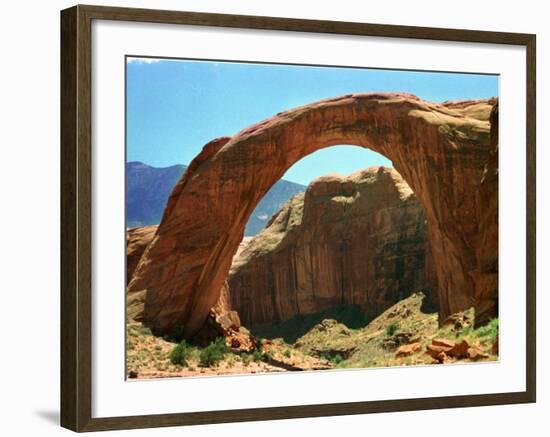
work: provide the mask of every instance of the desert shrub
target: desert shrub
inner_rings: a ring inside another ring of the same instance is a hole
[[[223,337],[219,337],[203,349],[200,351],[199,358],[200,365],[203,367],[210,367],[215,365],[224,358],[225,354],[230,351]]]
[[[396,333],[398,329],[398,325],[395,323],[391,323],[393,324],[388,325],[386,329],[386,335],[388,336],[392,336]]]
[[[328,351],[324,351],[320,353],[320,357],[327,360],[336,365],[337,365],[341,364],[344,360],[344,359],[341,354],[335,353]]]
[[[263,361],[265,362],[269,360],[269,355],[266,353],[261,351],[261,349],[255,349],[252,354],[252,360],[256,362]]]
[[[489,337],[490,340],[493,341],[495,340],[498,333],[499,322],[498,318],[493,318],[487,325],[479,327],[475,332],[480,337]]]
[[[188,345],[184,339],[176,346],[172,350],[170,354],[169,358],[172,364],[177,365],[187,365],[188,361],[192,355],[192,347]]]
[[[138,335],[147,336],[151,336],[152,334],[151,329],[145,326],[139,326],[136,330]]]
[[[289,349],[286,349],[283,353],[283,354],[286,358],[290,358],[291,357],[291,353]]]
[[[260,349],[255,349],[252,354],[252,360],[256,362],[261,361],[263,356],[263,354]]]
[[[240,355],[243,365],[248,366],[251,360],[251,356],[248,354],[244,353]]]

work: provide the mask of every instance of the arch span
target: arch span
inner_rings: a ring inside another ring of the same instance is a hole
[[[497,304],[497,251],[496,164],[497,142],[494,128],[492,137],[489,116],[496,100],[486,100],[434,104],[408,94],[385,93],[381,94],[353,94],[321,101],[287,111],[245,129],[233,136],[216,139],[207,144],[193,161],[172,192],[156,235],[141,259],[128,288],[129,292],[147,291],[143,319],[157,333],[168,332],[176,326],[183,326],[186,337],[191,337],[199,330],[218,298],[233,257],[241,240],[247,219],[265,193],[299,159],[319,149],[339,144],[350,144],[369,148],[387,157],[415,192],[426,212],[429,239],[436,267],[441,320],[458,311],[475,306],[480,318],[495,315]]]

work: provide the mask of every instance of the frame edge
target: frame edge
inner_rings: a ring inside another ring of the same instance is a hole
[[[61,47],[60,66],[60,93],[61,203],[61,241],[60,245],[61,259],[61,312],[60,327],[61,332],[60,349],[61,358],[60,417],[60,426],[78,432],[85,430],[91,420],[91,214],[91,84],[90,76],[91,56],[90,22],[82,7],[78,5],[61,11],[60,30]]]
[[[77,49],[77,6],[61,11],[60,30],[61,55],[60,62],[60,113],[61,194],[61,226],[60,230],[61,240],[60,244],[61,262],[61,316],[60,325],[61,333],[60,346],[61,362],[60,383],[60,425],[75,431],[78,426],[78,410],[77,381],[78,375],[77,338],[77,321],[76,304],[77,298],[75,257],[77,253],[76,244],[77,227],[76,214],[76,199],[77,195],[76,176],[76,139],[77,121],[76,108],[77,102],[76,69]]]
[[[61,11],[61,308],[61,426],[77,432],[153,427],[332,416],[477,406],[531,403],[536,402],[536,227],[536,35],[530,34],[432,28],[407,26],[206,13],[78,5]],[[230,27],[376,36],[520,45],[526,47],[527,71],[527,339],[526,392],[417,399],[404,399],[376,402],[311,405],[211,412],[198,412],[137,416],[92,418],[91,315],[91,194],[92,190],[91,177],[91,23],[93,19],[102,19]]]
[[[526,244],[526,308],[527,312],[526,317],[526,392],[530,402],[535,404],[537,391],[536,382],[537,365],[536,358],[536,279],[536,35],[532,34],[526,44],[526,154],[527,168],[526,177],[527,181],[526,206],[526,223],[527,227]]]

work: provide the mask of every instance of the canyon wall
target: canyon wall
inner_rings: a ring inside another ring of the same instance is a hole
[[[427,240],[424,211],[410,188],[395,170],[382,167],[372,167],[346,177],[331,175],[321,177],[312,182],[305,193],[295,195],[272,219],[268,226],[248,243],[233,261],[228,280],[232,305],[247,326],[282,321],[296,315],[310,314],[341,304],[356,304],[373,317],[412,293],[422,290],[429,296],[435,297],[434,268],[433,263],[426,265]]]
[[[136,227],[127,229],[127,257],[126,280],[127,285],[134,273],[134,272],[143,253],[153,238],[157,229],[157,225],[149,225],[151,226]]]
[[[126,276],[126,284],[128,285],[133,276],[140,259],[156,233],[157,228],[156,224],[151,226],[137,227],[127,229]],[[127,289],[126,298],[126,317],[128,321],[142,321],[146,294],[146,290],[133,290]]]

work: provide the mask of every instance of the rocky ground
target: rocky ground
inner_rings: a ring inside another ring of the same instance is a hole
[[[266,340],[260,341],[258,347],[250,352],[237,351],[229,348],[223,353],[223,357],[216,363],[201,363],[201,352],[205,349],[192,345],[188,346],[189,356],[185,363],[174,363],[171,359],[171,353],[179,343],[171,339],[153,336],[149,330],[138,323],[132,323],[127,326],[127,362],[128,378],[133,379],[139,379],[190,376],[207,376],[237,374],[249,374],[301,370],[329,369],[333,366],[326,360],[315,357],[294,349],[289,345],[279,340]]]
[[[323,370],[338,368],[361,368],[414,365],[446,364],[459,362],[498,361],[498,319],[493,320],[487,325],[477,329],[472,326],[473,316],[472,311],[453,315],[442,327],[438,326],[437,314],[423,312],[422,307],[424,294],[416,293],[394,305],[370,322],[358,327],[357,313],[340,308],[335,314],[340,321],[334,318],[325,318],[314,324],[303,335],[304,327],[292,320],[274,327],[268,332],[259,328],[256,333],[256,349],[247,352],[232,349],[221,342],[213,342],[208,348],[184,344],[179,356],[173,352],[180,344],[173,339],[152,336],[150,330],[139,323],[130,323],[127,328],[127,375],[131,379],[191,376],[204,376],[292,371]],[[300,320],[302,324],[315,321],[315,317]],[[268,333],[270,338],[259,337],[257,333]],[[294,336],[290,335],[291,328],[299,329]]]

